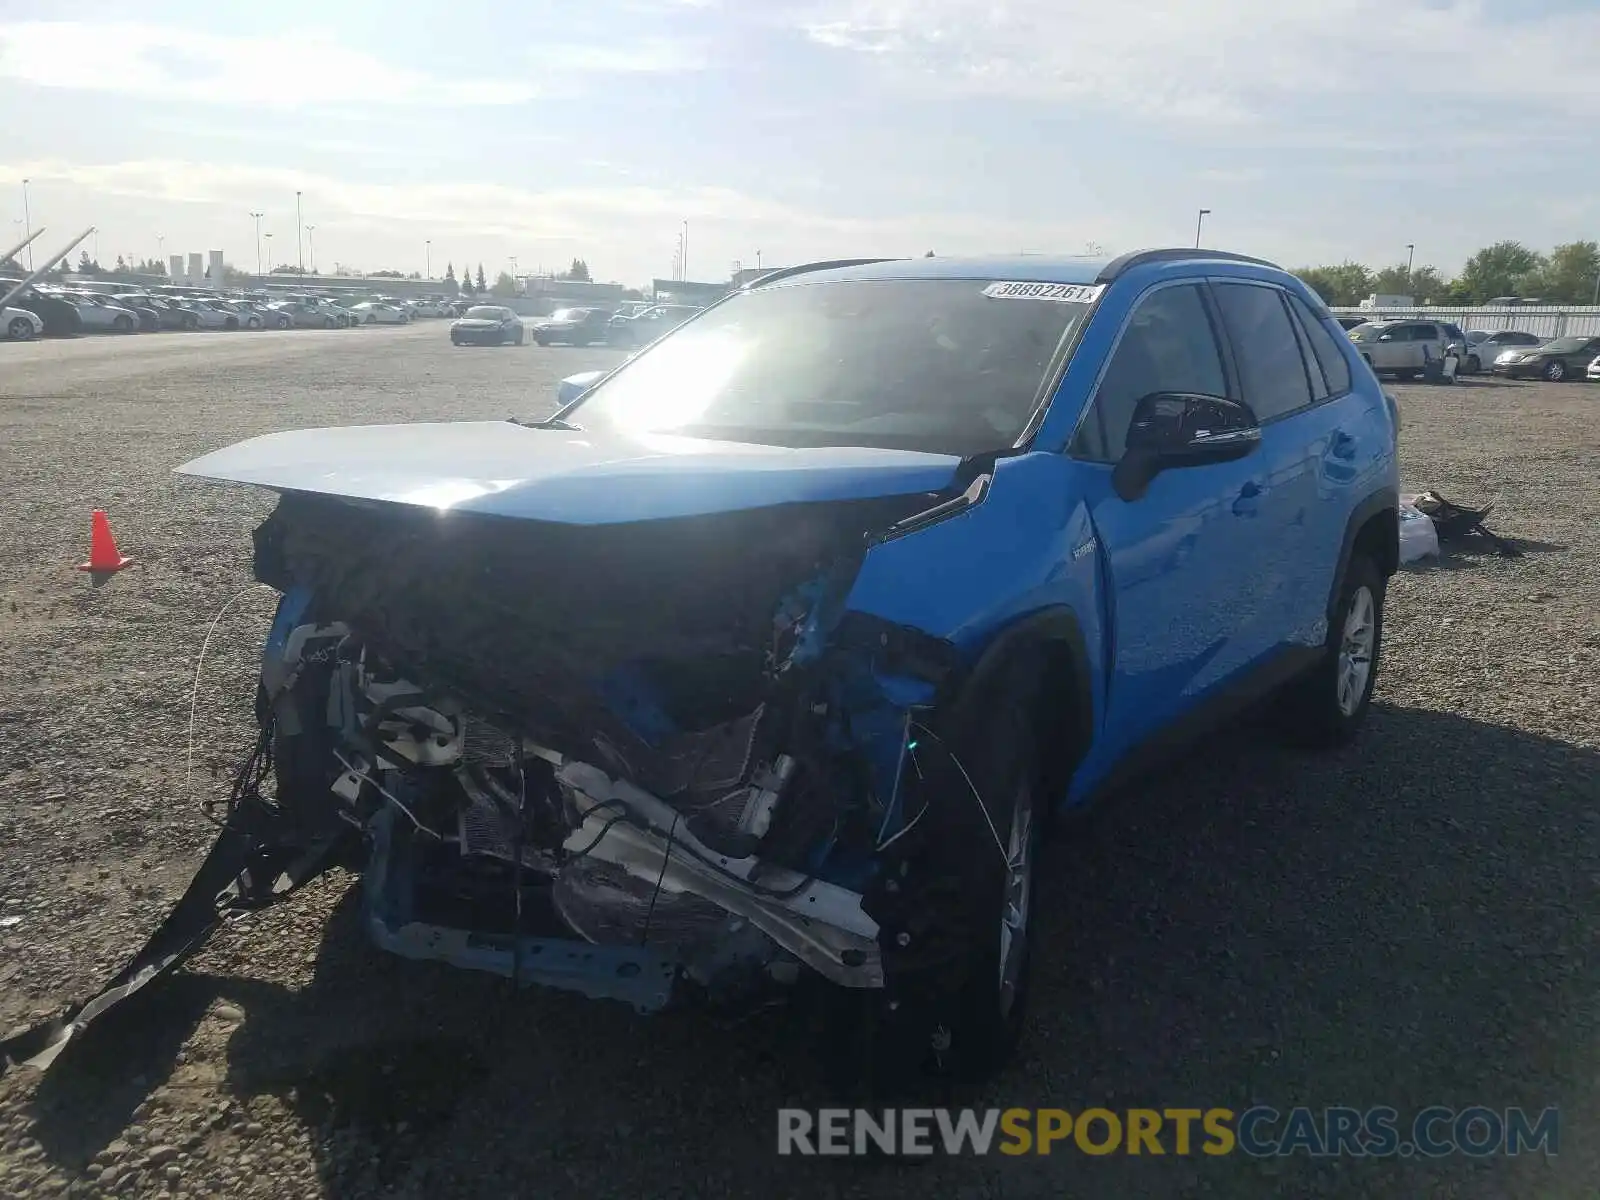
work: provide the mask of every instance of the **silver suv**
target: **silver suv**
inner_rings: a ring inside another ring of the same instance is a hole
[[[1428,361],[1443,358],[1452,340],[1444,323],[1424,320],[1397,320],[1364,324],[1351,330],[1349,335],[1361,355],[1375,372],[1392,374],[1401,379],[1412,379],[1421,375]],[[1461,345],[1466,343],[1462,334]]]

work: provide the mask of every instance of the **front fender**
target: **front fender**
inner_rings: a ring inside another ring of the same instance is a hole
[[[1039,452],[998,460],[990,487],[979,502],[915,532],[875,545],[867,553],[843,609],[925,633],[952,646],[961,665],[948,687],[964,690],[986,667],[1029,637],[1058,636],[1065,640],[1086,687],[1082,710],[1093,729],[1103,708],[1101,664],[1104,652],[1101,564],[1088,511],[1079,494],[1078,465],[1061,455]]]

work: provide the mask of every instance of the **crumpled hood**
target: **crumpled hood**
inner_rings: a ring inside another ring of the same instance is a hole
[[[858,447],[783,448],[667,436],[529,428],[506,421],[361,426],[302,430],[259,436],[178,466],[178,474],[266,487],[281,492],[304,492],[528,519],[597,525],[725,512],[794,503],[846,500],[940,491],[953,482],[961,460],[951,455]]]

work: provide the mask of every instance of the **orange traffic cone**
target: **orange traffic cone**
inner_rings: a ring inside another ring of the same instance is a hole
[[[90,572],[99,575],[108,575],[116,572],[131,564],[132,560],[121,555],[112,533],[105,513],[101,510],[93,510],[91,520],[91,544],[89,560],[78,567],[80,571]]]

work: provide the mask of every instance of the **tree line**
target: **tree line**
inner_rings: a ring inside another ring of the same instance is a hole
[[[1419,303],[1450,307],[1470,307],[1498,297],[1512,296],[1524,299],[1538,299],[1553,305],[1586,305],[1595,303],[1600,286],[1600,242],[1578,241],[1555,246],[1547,255],[1516,241],[1501,241],[1477,251],[1454,279],[1447,278],[1432,265],[1409,270],[1405,263],[1374,270],[1363,264],[1349,261],[1333,266],[1302,267],[1294,272],[1331,306],[1355,306],[1372,294],[1411,296]]]

